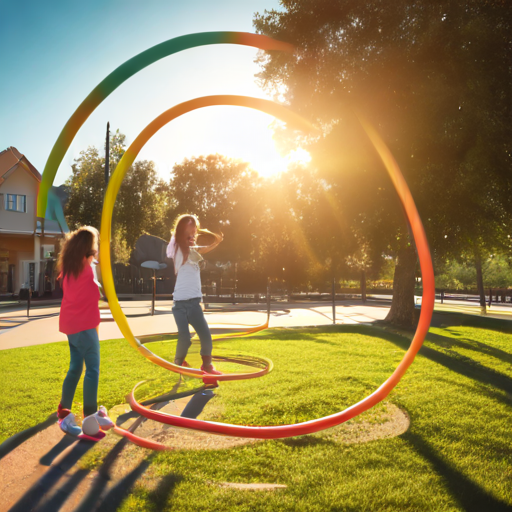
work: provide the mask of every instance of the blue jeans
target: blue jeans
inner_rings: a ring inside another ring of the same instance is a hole
[[[193,327],[200,338],[201,348],[200,354],[203,356],[211,356],[212,352],[212,339],[211,334],[200,304],[202,298],[195,298],[187,300],[175,301],[172,310],[178,329],[178,339],[175,360],[179,365],[183,362],[191,345],[191,337],[189,325]]]
[[[70,364],[68,372],[63,383],[61,404],[63,408],[71,409],[72,404],[75,392],[82,373],[84,361],[85,362],[86,370],[83,382],[83,409],[84,417],[93,414],[97,411],[97,395],[99,378],[100,358],[100,351],[98,334],[95,328],[68,335],[70,354]]]

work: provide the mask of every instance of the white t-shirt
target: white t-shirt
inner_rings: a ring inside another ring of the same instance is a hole
[[[200,277],[200,268],[199,263],[204,259],[195,249],[191,248],[186,262],[183,264],[183,253],[178,246],[174,260],[176,276],[176,280],[173,298],[174,301],[187,300],[194,298],[202,298],[201,282]]]

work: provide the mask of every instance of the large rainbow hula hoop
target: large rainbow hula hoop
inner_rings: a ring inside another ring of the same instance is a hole
[[[429,328],[434,305],[435,292],[433,268],[428,244],[421,220],[406,182],[396,162],[387,147],[377,133],[365,119],[359,116],[359,120],[380,156],[389,174],[403,205],[413,233],[419,257],[423,283],[423,296],[421,314],[416,332],[409,348],[400,363],[390,377],[374,392],[356,404],[338,413],[321,418],[297,424],[276,426],[241,426],[179,417],[152,410],[138,403],[132,393],[129,397],[129,403],[133,410],[149,419],[180,427],[224,435],[264,439],[281,438],[309,434],[341,424],[369,409],[384,399],[397,384],[413,361],[423,342]],[[253,108],[273,115],[299,128],[311,130],[312,126],[301,117],[278,104],[265,100],[240,96],[209,96],[188,101],[166,111],[149,124],[138,136],[123,156],[110,180],[103,207],[101,230],[100,259],[104,287],[112,314],[126,339],[146,357],[155,363],[162,366],[163,360],[153,354],[134,337],[117,299],[111,268],[110,249],[111,227],[114,204],[124,176],[144,145],[160,128],[179,116],[196,109],[214,105],[235,105]],[[201,378],[200,370],[184,369],[165,361],[165,365],[171,370]],[[215,380],[228,380],[218,376]]]
[[[111,256],[110,252],[112,216],[116,198],[124,178],[142,148],[155,133],[171,121],[184,114],[200,108],[212,106],[238,106],[252,108],[274,116],[284,121],[289,125],[304,131],[315,131],[314,127],[306,120],[283,106],[268,100],[234,95],[217,95],[198,98],[179,104],[164,112],[149,124],[137,137],[126,151],[118,164],[109,181],[103,205],[100,235],[100,263],[104,290],[107,297],[112,315],[127,341],[145,357],[152,362],[171,371],[198,378],[204,378],[204,374],[198,369],[182,367],[174,364],[156,355],[146,347],[142,345],[132,332],[126,317],[120,306],[116,293],[111,265]],[[262,376],[272,370],[272,361],[264,359],[267,364],[266,368],[256,373],[226,374],[214,377],[217,381],[240,380]],[[249,335],[268,327],[268,317],[266,323],[248,330],[242,335]]]
[[[425,232],[408,186],[393,156],[376,131],[363,117],[359,115],[359,120],[373,144],[384,164],[402,203],[413,234],[419,258],[423,284],[422,308],[416,332],[409,348],[393,373],[377,390],[359,402],[336,414],[294,425],[268,426],[239,426],[177,417],[150,410],[137,402],[132,394],[130,402],[134,410],[148,418],[177,426],[225,435],[269,439],[309,434],[338,425],[369,409],[384,399],[397,384],[410,366],[421,347],[429,328],[434,306],[435,292],[433,267]],[[44,222],[48,193],[62,159],[79,129],[96,107],[123,82],[150,64],[174,53],[193,47],[214,44],[238,44],[256,47],[265,50],[277,50],[293,52],[293,46],[261,35],[236,32],[208,32],[175,38],[150,48],[122,64],[102,81],[81,104],[65,125],[53,147],[44,169],[38,197],[37,216]],[[311,127],[305,120],[281,106],[268,101],[251,98],[230,96],[214,96],[195,99],[172,108],[153,121],[137,138],[127,151],[115,171],[110,182],[104,204],[101,229],[101,265],[106,293],[113,316],[128,341],[146,357],[155,363],[181,373],[174,365],[160,358],[139,343],[133,335],[117,300],[110,263],[110,232],[114,203],[123,177],[144,144],[159,128],[171,120],[191,110],[214,105],[234,105],[250,107],[268,113],[308,131]],[[202,378],[198,370],[187,369],[183,373]],[[243,374],[235,378],[250,378],[253,374]],[[267,370],[271,369],[272,363],[268,360]]]
[[[66,123],[52,149],[44,168],[38,195],[37,210],[37,216],[43,223],[45,218],[48,194],[53,183],[60,164],[71,143],[80,128],[90,115],[112,92],[129,78],[146,67],[159,60],[175,53],[195,47],[217,44],[234,44],[254,47],[264,50],[277,50],[292,53],[294,48],[291,44],[278,41],[263,35],[241,32],[221,31],[223,32],[207,32],[190,34],[171,39],[149,48],[123,63],[98,84],[84,100]]]

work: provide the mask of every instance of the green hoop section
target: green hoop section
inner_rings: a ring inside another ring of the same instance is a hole
[[[130,59],[118,67],[96,86],[80,105],[67,122],[54,145],[44,168],[40,185],[37,204],[37,217],[44,223],[47,203],[48,192],[53,184],[58,169],[64,157],[79,129],[91,114],[112,92],[129,78],[153,63],[172,54],[195,47],[217,44],[234,44],[254,47],[263,50],[278,50],[293,53],[293,45],[278,41],[263,35],[241,32],[209,32],[190,34],[174,38],[154,46]]]
[[[137,137],[126,151],[117,166],[109,181],[103,205],[100,235],[100,262],[104,291],[109,303],[112,315],[127,341],[145,357],[154,363],[167,369],[193,377],[202,378],[203,374],[200,370],[178,366],[152,353],[149,349],[142,345],[132,332],[126,317],[119,304],[115,288],[111,265],[111,256],[110,252],[112,216],[116,198],[125,175],[144,146],[160,129],[171,121],[184,114],[201,108],[213,106],[237,106],[251,108],[271,115],[287,123],[290,127],[309,132],[315,132],[313,125],[300,116],[283,106],[268,100],[236,95],[218,95],[198,98],[180,104],[164,112],[149,124]],[[272,370],[272,364],[271,360],[266,360],[267,368],[257,373],[231,374],[216,376],[216,380],[238,380],[258,377]],[[268,327],[268,321],[264,325],[253,328],[237,336],[248,335]]]

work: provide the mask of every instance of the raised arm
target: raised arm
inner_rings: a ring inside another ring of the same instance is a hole
[[[209,252],[217,247],[223,240],[223,234],[221,233],[220,235],[209,231],[210,230],[204,229],[200,229],[199,232],[201,234],[209,234],[215,237],[215,241],[210,245],[206,246],[199,246],[198,245],[197,250],[200,254],[204,254]]]

